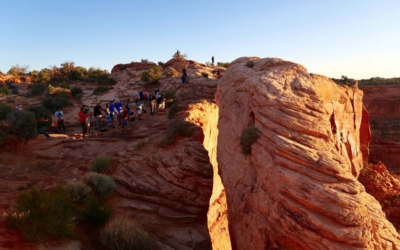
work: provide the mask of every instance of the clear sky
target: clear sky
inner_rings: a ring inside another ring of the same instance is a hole
[[[83,67],[99,67],[110,71],[115,64],[148,59],[155,62],[168,61],[177,49],[187,54],[189,59],[204,63],[211,60],[213,54],[216,62],[229,62],[243,56],[277,57],[304,65],[309,72],[339,78],[343,75],[356,79],[376,77],[400,77],[400,0],[255,0],[206,0],[202,1],[190,0],[184,1],[176,0],[78,0],[59,1],[49,0],[0,0],[0,70],[5,73],[15,64],[30,66],[29,70],[39,70],[55,64],[59,66],[65,61],[72,61]]]

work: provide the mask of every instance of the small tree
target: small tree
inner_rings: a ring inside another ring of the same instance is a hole
[[[155,66],[148,70],[149,71],[142,72],[141,79],[142,81],[146,83],[157,84],[161,77],[162,73],[162,67],[160,66]]]
[[[24,66],[17,64],[14,66],[12,66],[8,72],[8,74],[10,74],[17,77],[18,76],[20,76],[24,74],[27,74],[27,69],[28,71],[29,66],[25,65]]]

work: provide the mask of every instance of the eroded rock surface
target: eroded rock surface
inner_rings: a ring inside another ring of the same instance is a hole
[[[361,88],[364,92],[363,102],[370,115],[370,121],[372,134],[372,138],[370,144],[370,153],[369,162],[377,163],[379,161],[384,162],[388,169],[393,171],[400,170],[399,164],[400,160],[400,90],[400,86],[370,86]]]
[[[249,244],[254,249],[280,248],[285,249],[400,249],[400,238],[392,224],[386,220],[380,205],[357,180],[362,164],[363,157],[360,148],[360,129],[362,117],[362,92],[356,88],[340,87],[326,77],[309,74],[303,66],[278,59],[240,58],[232,63],[219,84],[216,98],[220,111],[217,157],[219,170],[226,192],[230,233],[233,249],[248,249]],[[260,138],[251,147],[251,155],[242,154],[240,140],[243,130],[249,126],[254,126],[260,131]],[[254,61],[253,67],[248,61]]]

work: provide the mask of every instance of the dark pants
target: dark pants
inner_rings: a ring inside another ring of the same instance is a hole
[[[62,126],[64,133],[65,131],[64,120],[60,120],[56,122],[58,123],[58,128],[61,132],[61,128]]]
[[[82,123],[81,123],[83,135],[86,135],[87,131],[87,126],[86,122]]]

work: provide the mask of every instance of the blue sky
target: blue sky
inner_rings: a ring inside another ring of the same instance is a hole
[[[73,0],[67,1],[41,0],[0,0],[0,7],[0,70],[5,73],[14,64],[29,65],[29,70],[38,70],[70,60],[83,67],[99,67],[110,71],[115,64],[141,60],[145,58],[155,62],[168,61],[177,49],[187,54],[189,59],[205,63],[214,55],[215,61],[229,62],[243,56],[277,57],[304,65],[309,72],[339,78],[343,75],[357,79],[375,77],[400,77],[400,0],[307,0],[303,1],[289,0],[255,0],[251,1],[235,0],[193,1],[156,0],[136,1]]]

